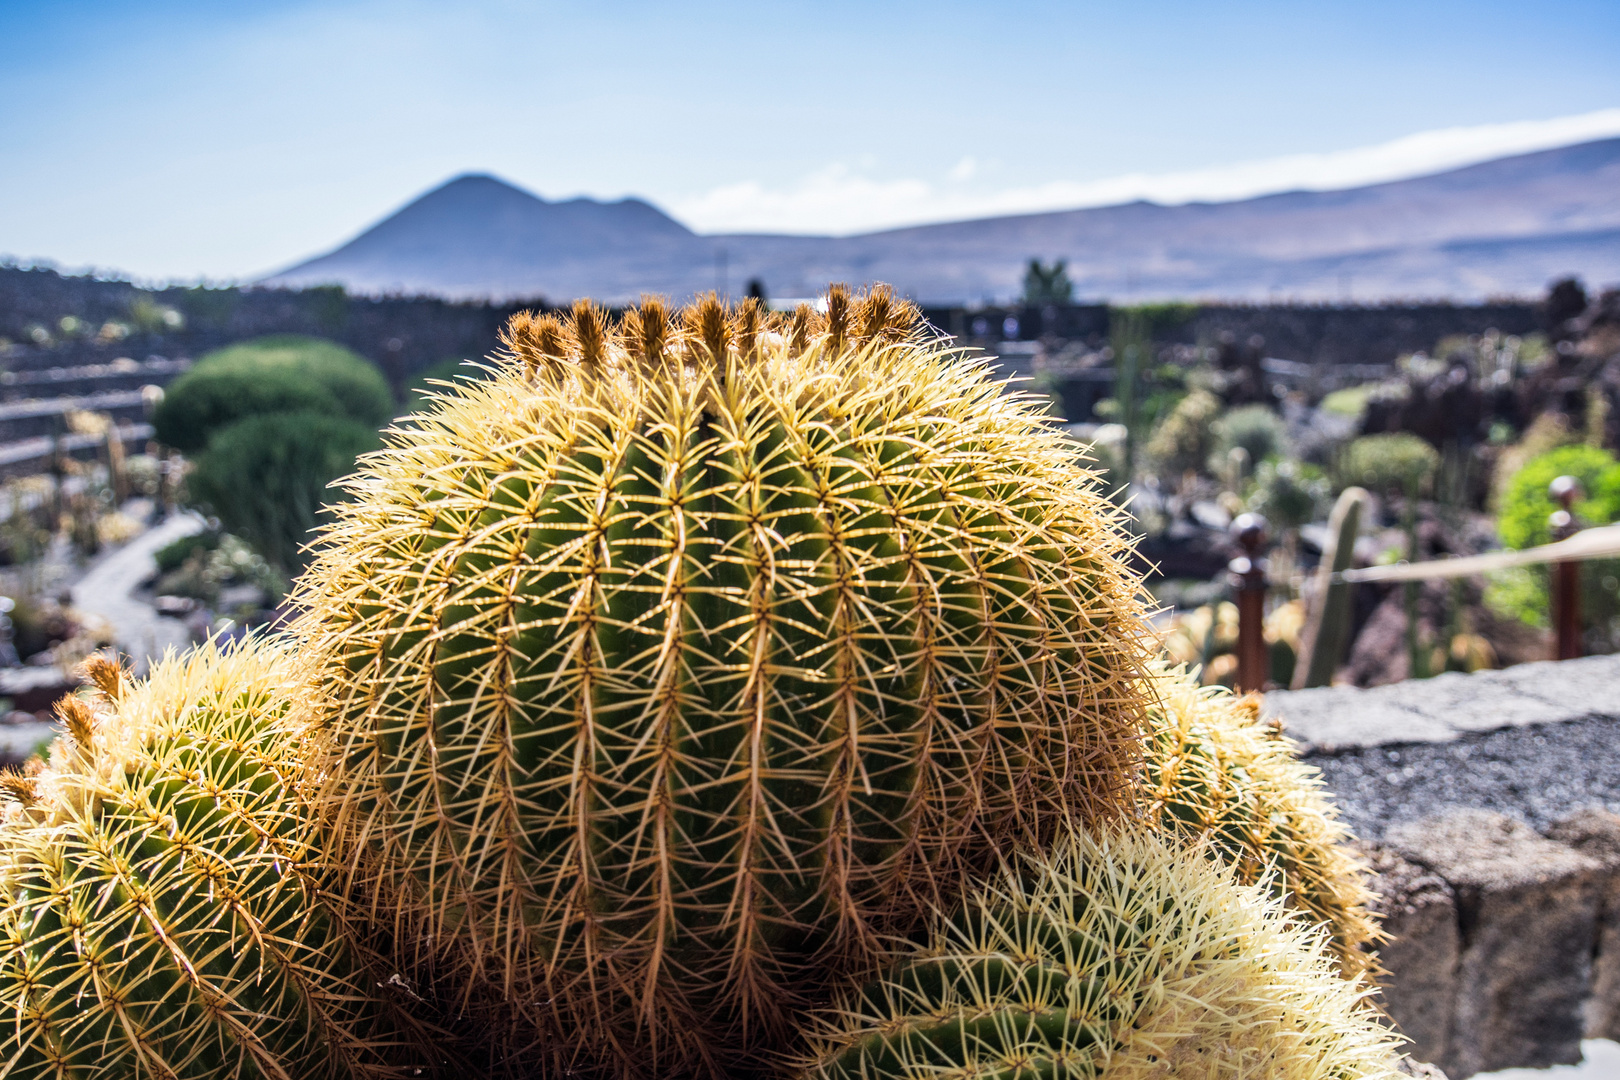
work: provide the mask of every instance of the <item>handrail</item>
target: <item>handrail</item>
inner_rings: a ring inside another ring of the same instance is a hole
[[[1586,529],[1565,540],[1517,551],[1499,551],[1477,555],[1345,570],[1331,576],[1334,582],[1347,583],[1398,582],[1461,577],[1520,566],[1608,557],[1620,557],[1620,523]]]

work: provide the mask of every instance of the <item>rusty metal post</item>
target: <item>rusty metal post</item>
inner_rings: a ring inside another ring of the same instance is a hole
[[[1244,513],[1232,522],[1232,532],[1246,553],[1231,560],[1229,568],[1239,614],[1237,689],[1244,692],[1263,690],[1269,674],[1269,657],[1263,630],[1265,601],[1268,587],[1264,554],[1267,543],[1267,522],[1258,514]]]
[[[1580,564],[1578,560],[1564,560],[1552,565],[1552,618],[1555,636],[1555,660],[1577,659],[1582,653],[1582,640],[1580,600]],[[1571,507],[1580,494],[1579,481],[1568,475],[1556,478],[1549,487],[1549,495],[1562,506],[1549,516],[1549,526],[1553,541],[1566,540],[1579,530]]]

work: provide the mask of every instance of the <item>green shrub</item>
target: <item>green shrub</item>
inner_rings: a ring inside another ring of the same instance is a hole
[[[222,535],[220,529],[207,529],[202,532],[182,537],[157,550],[153,555],[160,573],[167,574],[179,568],[194,556],[205,557],[219,546]]]
[[[395,401],[383,376],[374,365],[335,343],[304,337],[288,335],[261,338],[209,353],[171,386],[152,418],[158,440],[189,454],[202,450],[215,432],[245,417],[282,413],[305,412],[347,419],[374,429],[387,422],[395,413]]]
[[[1257,466],[1262,462],[1282,454],[1286,445],[1286,424],[1269,406],[1254,404],[1234,408],[1215,420],[1212,426],[1215,453],[1223,458],[1233,449],[1239,447],[1245,450],[1252,465]]]
[[[380,444],[375,428],[349,419],[312,412],[295,412],[249,417],[216,431],[187,481],[192,500],[215,515],[226,530],[246,540],[272,565],[291,574],[304,564],[303,548],[310,530],[322,519],[322,505],[341,496],[328,490],[329,483],[351,471],[358,455]]]
[[[211,546],[200,543],[184,550],[184,560],[162,573],[153,588],[156,594],[192,598],[211,605],[218,603],[222,586],[245,584],[258,586],[274,601],[285,595],[287,583],[264,558],[238,537],[218,530],[211,531],[188,539],[197,540],[212,539]],[[172,543],[165,551],[178,546]]]
[[[1248,499],[1248,509],[1263,515],[1275,530],[1297,528],[1323,516],[1332,494],[1327,480],[1316,467],[1291,460],[1262,462],[1255,476],[1255,486]]]
[[[1440,464],[1440,454],[1422,438],[1406,433],[1369,435],[1355,440],[1347,448],[1340,462],[1338,479],[1340,487],[1358,485],[1383,494],[1393,492],[1410,496],[1417,496],[1428,486]]]
[[[1518,549],[1552,541],[1548,518],[1558,507],[1549,496],[1549,485],[1559,476],[1572,475],[1580,482],[1584,497],[1573,506],[1580,523],[1587,526],[1608,524],[1620,519],[1620,463],[1606,451],[1585,444],[1557,448],[1532,458],[1507,481],[1500,505],[1497,530],[1505,546]],[[1581,562],[1581,615],[1588,649],[1609,650],[1620,644],[1620,559],[1596,559]],[[1491,609],[1534,626],[1548,626],[1550,605],[1549,570],[1545,565],[1510,569],[1491,576],[1485,599]]]
[[[1571,475],[1579,481],[1584,497],[1575,504],[1575,513],[1587,525],[1607,524],[1620,518],[1620,463],[1607,451],[1587,445],[1569,445],[1535,456],[1512,476],[1502,497],[1498,521],[1498,532],[1506,547],[1518,549],[1551,542],[1548,518],[1558,507],[1549,494],[1549,485],[1560,476]]]

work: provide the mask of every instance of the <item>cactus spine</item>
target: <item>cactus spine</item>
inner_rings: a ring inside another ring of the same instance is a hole
[[[291,793],[297,743],[304,735],[291,705],[302,693],[287,658],[261,648],[222,653],[207,645],[187,659],[161,662],[144,684],[130,684],[109,661],[92,666],[100,702],[68,698],[60,710],[67,729],[41,774],[7,777],[8,819],[0,829],[0,1006],[6,1017],[0,1054],[7,1077],[284,1078],[399,1075],[384,1064],[406,1047],[382,1025],[384,1014],[352,951],[300,872],[317,832]]]
[[[1153,676],[1159,703],[1153,710],[1145,746],[1146,772],[1142,812],[1145,822],[1201,842],[1209,855],[1231,865],[1239,881],[1249,885],[1268,880],[1274,892],[1311,921],[1325,925],[1345,976],[1354,978],[1366,970],[1371,958],[1362,948],[1379,935],[1367,905],[1371,898],[1364,881],[1364,866],[1348,847],[1349,832],[1337,819],[1314,769],[1299,761],[1279,729],[1260,724],[1258,695],[1235,696],[1221,687],[1202,687],[1182,669],[1162,668]]]
[[[773,323],[751,304],[729,311],[711,297],[676,315],[647,301],[616,326],[584,302],[567,318],[517,316],[508,329],[509,358],[488,380],[445,394],[367,460],[304,586],[301,634],[323,657],[336,698],[333,803],[356,846],[354,884],[379,910],[396,906],[414,959],[464,987],[466,1006],[493,996],[525,1023],[491,1023],[551,1047],[559,1068],[719,1072],[790,1029],[796,1005],[839,971],[871,965],[886,933],[902,929],[1013,836],[1048,834],[1062,814],[1106,818],[1128,802],[1146,696],[1138,587],[1120,560],[1119,518],[1036,409],[989,379],[985,367],[916,329],[916,312],[881,289],[861,298],[834,289],[824,317],[806,308]]]
[[[1391,1035],[1376,1022],[1361,989],[1337,977],[1322,952],[1319,932],[1288,916],[1275,898],[1233,881],[1229,869],[1197,858],[1153,832],[1067,837],[1046,854],[1026,857],[972,894],[953,918],[936,920],[928,940],[879,978],[841,999],[814,1033],[799,1075],[816,1080],[899,1080],[922,1076],[1030,1080],[1057,1076],[1126,1080],[1197,1077],[1203,1080],[1365,1080],[1396,1075]]]

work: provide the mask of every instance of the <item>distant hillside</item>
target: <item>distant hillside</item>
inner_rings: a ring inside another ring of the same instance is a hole
[[[951,303],[1013,296],[1028,258],[1066,258],[1079,295],[1120,301],[1162,298],[1373,300],[1402,297],[1480,298],[1493,295],[1538,293],[1552,277],[1577,273],[1593,283],[1620,283],[1620,138],[1501,159],[1416,179],[1330,192],[1292,192],[1239,201],[1168,206],[1148,203],[945,223],[845,237],[696,234],[645,201],[544,200],[489,176],[463,176],[433,190],[336,250],[265,279],[269,285],[342,284],[352,292],[425,294],[459,298],[543,296],[556,302],[583,295],[618,303],[648,291],[680,298],[717,286],[736,292],[757,276],[773,296],[812,296],[830,281],[886,281],[926,303]]]

